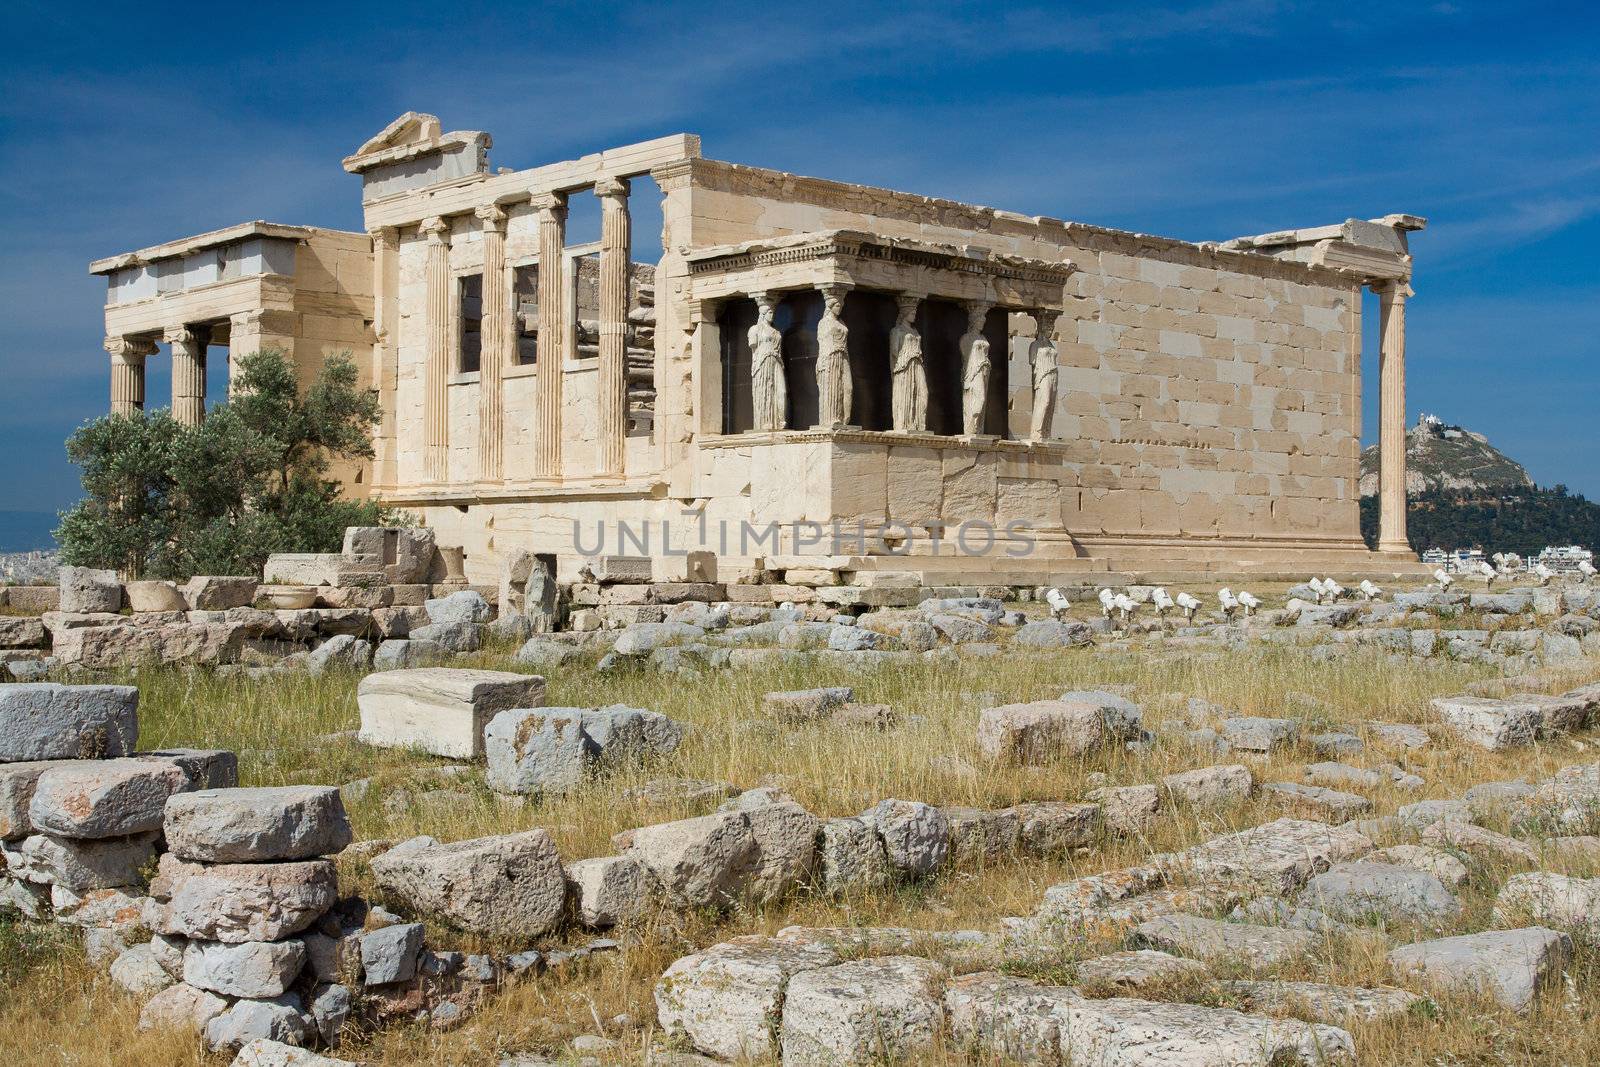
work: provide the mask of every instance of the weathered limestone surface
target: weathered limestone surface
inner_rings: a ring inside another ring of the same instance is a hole
[[[668,968],[654,989],[659,1023],[666,1032],[683,1034],[698,1051],[723,1059],[760,1059],[778,1052],[774,1038],[781,1016],[787,986],[794,974],[837,964],[837,953],[821,945],[798,944],[761,936],[745,936],[680,959]]]
[[[215,863],[274,861],[308,859],[341,851],[353,838],[338,788],[321,786],[289,786],[283,787],[210,790],[176,795],[167,801],[164,814],[164,829],[168,850],[182,859]]]
[[[174,762],[125,758],[110,760],[81,761],[53,767],[39,776],[29,807],[29,818],[35,829],[71,838],[105,838],[126,836],[161,829],[164,808],[169,796],[193,788],[192,778]]]
[[[782,1009],[782,1059],[785,1064],[860,1064],[910,1058],[933,1045],[943,1025],[943,986],[946,971],[933,961],[910,956],[890,956],[801,971],[790,978]]]
[[[64,685],[53,681],[0,685],[0,763],[60,759],[88,759],[125,756],[136,748],[138,733],[138,690],[130,686],[100,685]]]
[[[1527,1011],[1545,986],[1562,973],[1572,953],[1572,940],[1568,935],[1538,926],[1525,928],[1463,935],[1397,947],[1387,955],[1397,980],[1414,979],[1429,987],[1445,991],[1466,991],[1489,996],[1511,1011]]]
[[[1270,967],[1289,962],[1308,955],[1316,943],[1315,937],[1306,931],[1211,920],[1189,915],[1175,914],[1157,917],[1141,924],[1134,929],[1133,936],[1138,941],[1156,948],[1192,956],[1207,962],[1231,962]]]
[[[525,832],[442,844],[428,837],[413,838],[374,858],[370,864],[380,886],[408,900],[421,913],[435,915],[470,932],[536,937],[558,926],[567,892],[563,867],[548,833],[537,829]]]
[[[1040,701],[1034,703],[1005,705],[986,709],[979,715],[978,746],[991,759],[1014,764],[1036,764],[1055,759],[1081,756],[1108,742],[1109,734],[1101,709],[1090,702]]]
[[[190,864],[168,853],[163,855],[150,893],[161,905],[154,909],[152,924],[157,932],[235,944],[249,941],[275,941],[304,930],[333,905],[337,897],[337,879],[333,863],[323,860],[280,863],[239,863],[212,865]]]
[[[360,740],[379,747],[415,748],[438,755],[462,758],[481,758],[484,754],[483,729],[497,713],[512,708],[540,707],[544,701],[544,678],[507,672],[439,668],[420,668],[383,672],[363,677],[356,692],[362,720]]]

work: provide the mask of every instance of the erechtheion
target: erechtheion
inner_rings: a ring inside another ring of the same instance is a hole
[[[973,581],[1039,583],[1095,572],[1398,570],[1413,562],[1404,532],[1404,314],[1412,265],[1406,236],[1425,222],[1411,214],[1199,244],[704,159],[697,136],[675,135],[524,170],[490,168],[486,132],[444,132],[434,116],[406,113],[343,162],[362,181],[365,234],[254,222],[94,262],[109,284],[106,318],[113,411],[143,406],[145,360],[170,345],[175,417],[203,417],[206,345],[286,350],[307,375],[332,351],[353,352],[384,406],[372,463],[345,476],[350,491],[391,501],[466,549],[468,576],[485,581],[509,547],[552,554],[569,574],[589,555],[652,556],[658,581],[684,571],[684,549],[711,548],[724,568],[828,566]],[[1381,546],[1369,553],[1358,532],[1362,296],[1371,288],[1382,301]],[[630,200],[659,188],[663,251],[658,263],[633,263]],[[568,199],[592,193],[600,205],[599,242],[568,242]]]

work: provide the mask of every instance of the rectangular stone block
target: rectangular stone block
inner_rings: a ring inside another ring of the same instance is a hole
[[[361,719],[359,738],[364,743],[380,747],[412,748],[438,755],[459,758],[481,758],[484,754],[483,728],[494,715],[503,710],[544,706],[544,678],[508,672],[446,668],[422,668],[375,673],[361,679],[357,696]]]
[[[40,760],[98,758],[127,755],[136,746],[138,690],[130,686],[96,685],[66,685],[50,682],[0,685],[0,763]]]

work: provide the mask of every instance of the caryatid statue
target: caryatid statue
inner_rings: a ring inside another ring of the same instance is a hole
[[[1046,440],[1049,436],[1057,395],[1058,359],[1053,337],[1055,324],[1060,312],[1040,308],[1035,313],[1036,335],[1031,348],[1030,361],[1032,372],[1032,395],[1033,399],[1030,438],[1036,441]]]
[[[980,301],[967,301],[966,306],[968,322],[966,331],[958,341],[962,359],[963,432],[967,435],[982,434],[992,367],[989,341],[982,331],[991,305]]]
[[[842,319],[842,310],[847,288],[842,286],[830,286],[823,289],[824,311],[816,330],[818,349],[816,368],[819,403],[819,424],[825,428],[848,425],[852,410],[852,380],[848,352],[848,329]]]
[[[747,337],[752,359],[752,395],[754,428],[758,430],[776,430],[785,428],[787,419],[787,399],[782,347],[782,334],[773,323],[775,303],[770,293],[755,293],[753,297],[758,307],[758,320],[748,331]]]
[[[927,387],[921,336],[913,322],[922,297],[912,294],[898,296],[898,314],[896,324],[890,334],[890,348],[892,375],[892,406],[893,428],[898,431],[922,432],[926,429],[927,403]]]

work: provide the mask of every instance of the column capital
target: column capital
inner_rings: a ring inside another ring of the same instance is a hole
[[[833,281],[818,284],[815,288],[826,297],[843,297],[855,288],[854,283],[846,282]]]
[[[475,216],[482,222],[484,231],[492,230],[504,233],[507,225],[507,213],[503,207],[498,204],[479,205],[474,212]]]
[[[626,198],[629,194],[631,186],[628,179],[608,176],[598,180],[593,187],[594,194],[601,198]]]
[[[1035,336],[1042,339],[1053,335],[1055,325],[1063,313],[1060,309],[1039,308],[1033,310],[1032,315],[1035,321]]]
[[[418,230],[419,234],[427,239],[430,245],[444,246],[448,243],[449,225],[443,217],[435,216],[426,219],[419,225]]]
[[[186,345],[195,343],[198,339],[198,333],[186,325],[167,326],[163,331],[163,340],[169,344]]]
[[[558,191],[533,192],[529,197],[529,205],[543,217],[558,216],[564,216],[567,210],[568,198],[566,193]]]
[[[398,249],[399,243],[399,232],[397,227],[389,226],[371,228],[367,232],[373,242],[375,249],[379,248],[391,251]]]
[[[129,362],[142,360],[158,351],[156,343],[150,339],[125,336],[109,336],[104,339],[103,347],[112,356]]]
[[[920,305],[924,298],[923,294],[908,291],[896,294],[897,305],[903,311],[907,309],[916,310]]]

